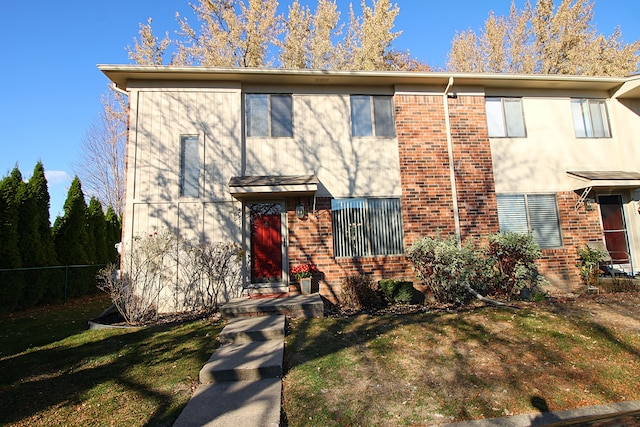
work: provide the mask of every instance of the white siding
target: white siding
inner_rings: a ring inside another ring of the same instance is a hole
[[[400,196],[400,179],[397,138],[352,138],[350,134],[350,95],[293,95],[293,106],[294,138],[246,138],[247,166],[246,175],[317,175],[321,183],[318,196],[330,195],[334,197],[363,196]]]

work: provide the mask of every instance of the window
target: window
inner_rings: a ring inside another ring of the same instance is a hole
[[[357,137],[369,136],[382,137],[396,137],[395,129],[393,100],[392,96],[383,96],[351,95],[351,112],[352,136]]]
[[[199,136],[181,136],[181,152],[180,175],[180,197],[199,197],[199,178],[200,172],[199,149]]]
[[[283,94],[246,94],[246,109],[247,137],[293,137],[292,116],[292,95]]]
[[[552,194],[537,194],[533,195],[498,195],[497,200],[500,231],[509,231],[519,233],[531,233],[535,242],[542,248],[554,248],[562,246],[562,242],[556,196]]]
[[[607,138],[611,137],[607,112],[605,100],[579,99],[572,99],[571,103],[575,132],[577,138]]]
[[[498,98],[488,97],[486,100],[486,109],[489,137],[526,137],[526,133],[522,105],[522,100],[519,98]]]
[[[403,230],[400,199],[393,198],[375,199],[353,198],[349,199],[332,199],[332,210],[334,251],[335,257],[351,257],[404,254],[403,239]]]

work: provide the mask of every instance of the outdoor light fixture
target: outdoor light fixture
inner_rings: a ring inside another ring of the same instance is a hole
[[[585,209],[588,211],[593,211],[594,209],[594,208],[593,204],[595,203],[595,199],[585,199]]]
[[[305,215],[305,212],[304,205],[300,204],[296,206],[296,210],[295,210],[297,218],[299,219],[303,219]]]

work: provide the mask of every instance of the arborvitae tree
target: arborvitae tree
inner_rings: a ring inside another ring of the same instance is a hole
[[[76,176],[72,182],[64,206],[64,215],[57,218],[53,229],[54,239],[58,260],[64,265],[84,265],[89,264],[90,260],[87,250],[90,243],[86,225],[87,208],[81,186],[80,180]],[[73,296],[85,294],[91,287],[91,275],[80,273],[86,270],[72,269],[73,276],[68,283],[68,294]]]
[[[18,222],[19,248],[21,256],[21,265],[24,267],[38,267],[43,256],[37,223],[37,208],[36,201],[27,183],[23,181],[20,172],[16,169],[12,175],[15,174],[17,187],[16,198],[16,203],[18,210]],[[24,272],[25,284],[22,297],[21,305],[26,307],[35,305],[40,301],[46,290],[46,281],[41,279],[40,273],[45,273],[40,271],[29,270]]]
[[[49,208],[50,198],[43,165],[40,160],[34,168],[33,174],[26,185],[26,196],[21,206],[20,230],[21,242],[21,252],[24,266],[31,267],[39,267],[52,266],[57,264],[49,216]],[[47,270],[25,271],[26,283],[23,301],[23,305],[27,306],[37,304],[43,301],[49,296],[55,293],[54,288],[62,289],[61,270]],[[33,238],[27,239],[28,235]]]
[[[122,238],[122,227],[121,218],[115,212],[112,206],[109,206],[105,215],[106,229],[106,235],[108,262],[117,264],[119,261],[119,255],[115,247],[117,243],[121,242]]]
[[[17,202],[17,194],[22,184],[22,176],[16,166],[10,175],[0,180],[0,269],[10,269],[23,267],[20,251],[19,226],[19,210]],[[2,303],[1,311],[10,311],[17,307],[21,299],[24,286],[24,279],[23,272],[0,272],[0,299]]]
[[[28,183],[29,188],[36,205],[36,223],[41,249],[40,257],[37,261],[37,266],[57,265],[57,260],[51,227],[50,216],[50,195],[48,189],[48,185],[43,164],[39,160],[34,169],[33,174]]]
[[[96,264],[106,264],[108,261],[107,234],[105,216],[100,201],[93,197],[92,197],[89,204],[87,215],[87,225],[89,238],[92,243],[90,246],[94,251],[91,263]]]
[[[87,209],[80,181],[77,176],[72,181],[64,207],[64,215],[56,220],[53,231],[57,255],[60,262],[65,265],[80,264],[87,264],[90,260],[86,249],[89,243],[89,240],[86,225],[86,215]]]

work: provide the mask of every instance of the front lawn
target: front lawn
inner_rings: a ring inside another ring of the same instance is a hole
[[[222,324],[206,320],[138,329],[87,330],[87,320],[97,315],[111,303],[102,296],[73,301],[63,307],[44,307],[0,319],[0,425],[31,426],[69,425],[76,426],[116,426],[171,425],[189,399],[198,382],[198,372],[217,345],[216,338],[222,328]]]
[[[640,297],[637,293],[588,296],[574,300],[523,304],[520,310],[484,306],[461,312],[435,312],[404,315],[361,315],[345,318],[330,318],[292,321],[287,342],[286,359],[288,371],[284,379],[284,411],[290,426],[395,425],[434,425],[455,421],[571,408],[619,401],[640,399]]]

